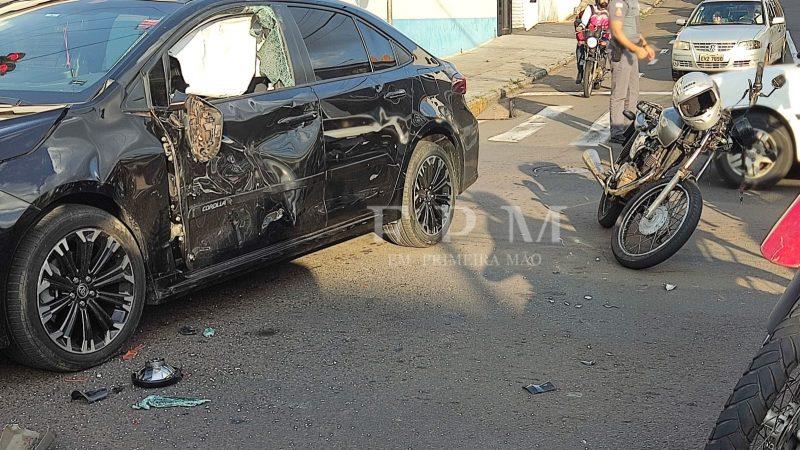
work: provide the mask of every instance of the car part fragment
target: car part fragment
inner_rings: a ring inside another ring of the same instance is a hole
[[[180,381],[183,377],[182,370],[174,367],[168,364],[162,359],[154,359],[146,363],[144,368],[132,374],[132,383],[136,386],[143,388],[157,388],[170,386]]]
[[[74,390],[71,394],[71,400],[84,400],[87,404],[91,404],[105,399],[109,396],[109,390],[105,388],[92,389],[94,390],[84,391]]]
[[[188,141],[192,154],[197,161],[205,163],[209,161],[217,155],[221,147],[222,140],[223,118],[222,113],[213,106],[205,101],[194,95],[189,95],[185,103],[187,112],[187,124],[186,129]]]

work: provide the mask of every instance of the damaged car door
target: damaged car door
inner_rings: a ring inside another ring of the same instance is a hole
[[[185,263],[190,270],[207,267],[323,229],[327,222],[324,200],[325,163],[318,98],[311,88],[298,86],[293,60],[292,53],[284,38],[281,20],[269,6],[246,7],[246,13],[206,23],[176,43],[164,57],[166,86],[169,92],[171,116],[167,123],[172,132],[182,129],[174,158],[180,209],[183,217],[173,219],[183,234]]]

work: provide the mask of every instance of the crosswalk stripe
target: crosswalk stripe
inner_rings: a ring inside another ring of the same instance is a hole
[[[517,143],[536,133],[544,127],[548,121],[556,118],[572,108],[572,106],[564,105],[558,105],[554,106],[548,106],[525,122],[502,134],[489,138],[489,141],[496,142],[500,142]]]
[[[560,96],[583,97],[583,92],[571,92],[547,91],[545,92],[527,92],[518,94],[519,97],[547,97],[552,96],[556,97]],[[647,91],[645,92],[640,92],[639,96],[665,96],[672,95],[672,92],[664,91]],[[599,96],[610,96],[610,91],[598,91],[592,94],[594,95]]]
[[[595,147],[602,143],[607,141],[610,137],[610,113],[607,112],[595,121],[587,132],[578,140],[572,143],[571,146],[580,147]]]

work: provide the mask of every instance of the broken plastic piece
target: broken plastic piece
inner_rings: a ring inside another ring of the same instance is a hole
[[[207,327],[203,332],[203,336],[207,338],[213,337],[215,334],[215,329],[210,327]]]
[[[143,343],[132,348],[122,355],[121,359],[124,361],[129,361],[133,359],[143,350],[145,346],[144,347]]]
[[[155,359],[146,363],[144,368],[131,375],[132,383],[136,386],[144,388],[158,388],[172,385],[180,381],[183,377],[181,369],[175,368],[167,363],[162,359]]]
[[[523,388],[532,394],[540,394],[549,392],[557,390],[555,386],[550,382],[548,382],[540,385],[536,385],[532,384]]]
[[[106,388],[100,388],[96,389],[83,392],[76,390],[72,391],[71,396],[71,400],[85,400],[87,404],[91,404],[105,399],[109,396],[109,390]]]
[[[672,291],[676,289],[677,287],[676,285],[670,284],[665,284],[665,289],[668,291]]]
[[[208,399],[203,399],[180,397],[164,397],[156,395],[152,395],[147,397],[131,407],[134,409],[141,410],[148,410],[152,408],[190,407],[195,407],[212,401]]]
[[[22,427],[17,424],[10,424],[4,426],[0,435],[0,449],[5,450],[46,450],[51,446],[55,439],[55,434],[49,430],[42,434],[35,431],[29,430]]]
[[[196,335],[198,332],[196,328],[192,326],[184,326],[180,329],[179,333],[182,335],[187,336]]]
[[[595,361],[591,360],[582,360],[581,363],[582,364],[590,367],[595,365]]]

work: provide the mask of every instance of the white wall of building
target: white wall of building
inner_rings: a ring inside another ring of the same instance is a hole
[[[539,20],[542,22],[562,22],[571,19],[580,3],[580,0],[538,0],[539,6]]]
[[[513,28],[518,29],[523,28],[527,30],[530,29],[539,23],[539,6],[537,0],[513,0],[512,4],[513,14]]]

